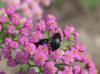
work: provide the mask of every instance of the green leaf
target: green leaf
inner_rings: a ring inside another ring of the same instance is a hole
[[[15,28],[18,30],[24,26],[20,24],[21,25],[19,25]]]
[[[0,48],[3,48],[5,46],[2,44],[0,44]]]
[[[10,23],[7,23],[3,25],[4,31],[8,28],[9,24]]]
[[[0,2],[0,8],[2,8],[6,5],[4,3]]]
[[[22,67],[20,69],[24,71],[27,71],[29,67],[29,65],[28,64],[24,64],[20,66]]]
[[[56,64],[56,66],[58,69],[63,70],[64,68],[65,67],[61,64]]]
[[[29,63],[31,65],[35,65],[35,64],[32,58],[30,58]]]
[[[14,40],[18,40],[19,38],[18,34],[17,36],[14,37]]]

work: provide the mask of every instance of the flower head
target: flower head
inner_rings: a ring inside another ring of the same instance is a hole
[[[7,7],[6,13],[9,15],[11,15],[15,13],[16,9],[16,8],[12,6],[8,8]]]
[[[36,26],[37,30],[41,31],[41,32],[45,31],[46,27],[45,21],[44,20],[40,20],[40,22],[35,24],[37,25]]]
[[[31,30],[33,26],[32,19],[27,19],[25,23],[24,22],[24,27],[30,30]]]
[[[18,25],[19,25],[20,21],[20,17],[21,18],[19,14],[15,13],[12,15],[11,16],[11,20],[13,24]]]
[[[27,37],[23,36],[22,35],[19,39],[19,43],[24,46],[28,45],[29,43],[29,41]]]
[[[26,47],[25,45],[25,52],[31,54],[29,55],[34,55],[36,51],[36,47],[33,43],[29,43]]]
[[[41,32],[39,31],[35,32],[33,32],[30,38],[30,42],[38,42],[41,38],[42,40],[43,36]]]
[[[33,59],[34,57],[34,61],[36,65],[43,66],[48,58],[47,57],[45,53],[39,51],[34,55]]]
[[[26,28],[21,28],[21,30],[20,31],[23,36],[28,36],[29,34],[29,30]]]
[[[5,23],[7,22],[7,17],[3,15],[0,15],[0,23],[4,24]]]
[[[64,63],[67,64],[73,63],[75,59],[73,54],[69,51],[66,51],[65,55],[63,57]]]
[[[47,27],[52,31],[56,30],[58,26],[57,22],[55,20],[51,19],[52,20],[48,20],[47,23]]]
[[[14,59],[10,58],[9,58],[7,62],[7,65],[11,67],[15,67],[16,65],[16,63]]]
[[[10,25],[9,24],[7,31],[8,34],[12,34],[12,35],[16,34],[16,28],[14,26]]]
[[[27,63],[29,59],[29,55],[21,51],[17,52],[16,56],[16,60],[18,64],[26,64]]]
[[[59,49],[53,52],[51,52],[51,58],[52,58],[56,61],[61,61],[63,56],[62,51],[63,50]]]
[[[55,62],[47,62],[44,68],[44,74],[55,74],[57,72],[57,68],[55,66]]]

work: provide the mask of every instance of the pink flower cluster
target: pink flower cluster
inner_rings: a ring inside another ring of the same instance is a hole
[[[50,5],[51,1],[52,0],[2,0],[0,1],[6,3],[7,6],[12,6],[16,7],[16,9],[20,11],[21,13],[22,11],[22,15],[24,12],[25,15],[30,17],[33,18],[38,18],[38,19],[42,17],[43,12],[43,8],[41,7],[45,6],[46,6],[46,7]]]
[[[85,45],[77,41],[79,36],[76,30],[73,26],[67,26],[64,28],[59,27],[55,17],[54,16],[49,14],[46,19],[42,20],[41,20],[33,25],[32,19],[23,17],[17,13],[16,14],[16,10],[14,7],[10,7],[6,9],[0,9],[0,45],[1,43],[0,47],[2,51],[3,55],[2,57],[5,57],[7,60],[7,65],[11,67],[15,67],[19,65],[21,65],[20,71],[15,74],[54,74],[97,74],[97,70],[95,65],[90,56],[86,53],[86,49],[87,49]],[[61,43],[60,41],[61,46],[57,49],[54,51],[53,52],[49,42],[42,45],[40,45],[37,47],[35,43],[39,41],[40,40],[48,38],[49,39],[50,42],[52,40],[50,39],[55,33],[59,33],[61,36]],[[0,74],[5,74],[4,72],[0,72]]]

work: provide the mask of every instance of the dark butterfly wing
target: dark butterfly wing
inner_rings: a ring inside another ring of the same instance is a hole
[[[48,43],[48,39],[41,39],[43,40],[39,40],[39,41],[35,43],[36,47],[40,46],[38,45],[43,45]]]
[[[52,38],[51,41],[50,46],[52,50],[53,51],[59,48],[60,46],[60,41],[62,41],[58,38]]]

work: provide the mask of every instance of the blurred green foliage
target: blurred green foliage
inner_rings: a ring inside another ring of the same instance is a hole
[[[53,7],[57,8],[55,9],[60,9],[66,0],[55,0],[54,6]]]
[[[0,2],[0,8],[4,7],[6,5],[4,3]]]
[[[100,0],[71,0],[72,2],[75,1],[81,1],[78,3],[82,2],[83,6],[83,8],[85,8],[89,10],[92,10],[99,6],[100,6]],[[62,4],[67,4],[65,3],[71,1],[69,0],[55,0],[53,7],[57,9],[59,9],[64,5]]]
[[[100,0],[83,0],[83,4],[87,9],[92,10],[96,8],[98,6],[100,6]]]

